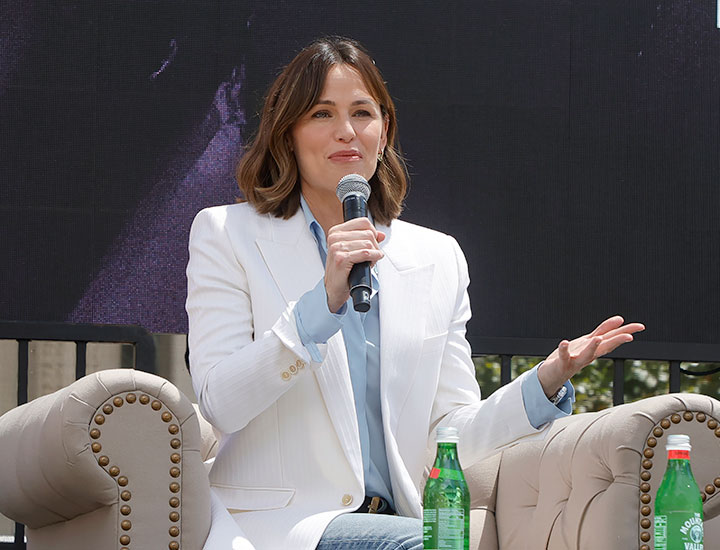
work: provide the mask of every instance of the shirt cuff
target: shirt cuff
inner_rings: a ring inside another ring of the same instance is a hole
[[[572,412],[573,404],[575,400],[575,393],[574,388],[568,380],[564,385],[568,390],[564,398],[556,405],[551,402],[544,393],[537,374],[538,364],[530,372],[523,381],[521,389],[524,404],[527,416],[530,423],[535,429],[540,429],[541,426],[558,418],[570,415]]]
[[[337,315],[330,312],[327,305],[327,296],[322,278],[313,289],[303,294],[296,304],[294,310],[295,319],[298,333],[303,344],[309,352],[314,362],[321,362],[322,358],[316,344],[325,344],[329,338],[342,328],[343,320],[346,310],[345,303]]]

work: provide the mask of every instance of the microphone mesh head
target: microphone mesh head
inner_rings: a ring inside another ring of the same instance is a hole
[[[339,182],[336,189],[336,193],[341,202],[343,201],[348,194],[353,193],[360,194],[367,200],[371,192],[370,185],[364,177],[358,174],[350,174],[343,177]]]

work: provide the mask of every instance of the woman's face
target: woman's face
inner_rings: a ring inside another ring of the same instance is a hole
[[[317,103],[296,122],[292,130],[294,153],[298,164],[303,194],[333,200],[338,181],[345,175],[356,173],[368,180],[375,174],[378,153],[384,150],[387,140],[387,124],[376,101],[368,91],[360,75],[349,65],[335,65],[328,72],[323,90]]]

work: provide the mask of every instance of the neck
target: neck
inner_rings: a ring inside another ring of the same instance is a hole
[[[305,200],[313,215],[322,228],[326,236],[330,228],[343,222],[343,215],[342,204],[334,193],[322,193],[303,185],[302,192]]]

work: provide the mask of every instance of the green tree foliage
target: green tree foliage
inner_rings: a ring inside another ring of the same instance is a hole
[[[599,359],[585,368],[572,379],[576,394],[575,412],[586,412],[602,410],[613,405],[613,361],[609,359]],[[669,393],[669,363],[660,361],[640,361],[635,360],[624,362],[624,399],[626,403],[656,395]],[[473,360],[475,365],[476,378],[485,397],[500,387],[500,379],[501,365],[499,356],[474,356]],[[708,376],[696,377],[683,374],[681,378],[681,391],[691,393],[701,393],[720,399],[720,373]],[[535,366],[542,358],[517,356],[512,358],[511,375],[514,378]],[[705,371],[720,367],[720,363],[682,363],[682,368],[692,371]]]

